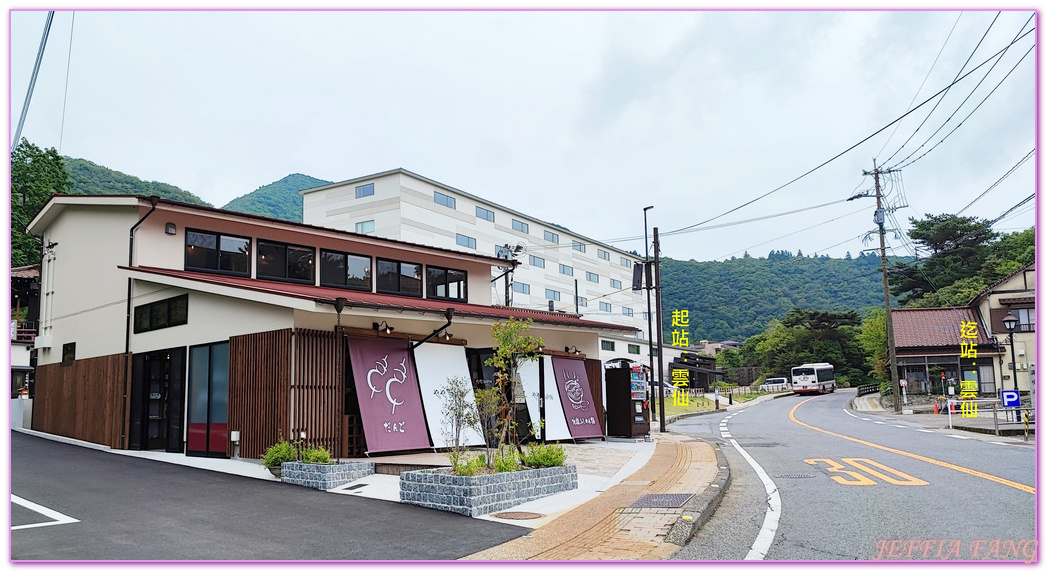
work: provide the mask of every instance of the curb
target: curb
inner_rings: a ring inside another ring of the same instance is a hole
[[[697,493],[696,497],[686,504],[683,512],[666,536],[665,541],[682,547],[690,541],[701,527],[705,525],[715,512],[719,505],[730,483],[730,470],[728,462],[720,447],[710,443],[714,448],[718,470],[710,485],[703,491]]]
[[[12,427],[11,430],[21,433],[54,441],[96,450],[105,451],[110,451],[111,447],[104,445],[89,442],[52,434],[42,432],[29,429]]]
[[[698,416],[720,413],[724,413],[729,411],[726,406],[724,408],[680,414],[674,416],[666,419],[666,423],[667,425],[678,420]],[[796,395],[792,393],[782,393],[777,395],[773,395],[770,399],[747,404],[738,404],[747,407],[768,401]]]

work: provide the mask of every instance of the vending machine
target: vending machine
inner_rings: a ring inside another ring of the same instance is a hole
[[[607,364],[605,371],[605,378],[607,390],[607,431],[609,436],[632,437],[641,437],[650,433],[650,405],[648,397],[648,386],[646,369],[642,365],[633,363],[631,364]]]

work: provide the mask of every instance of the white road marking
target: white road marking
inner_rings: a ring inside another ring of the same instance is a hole
[[[874,421],[875,424],[885,424],[885,422],[881,421]]]
[[[971,439],[971,437],[955,435],[946,435],[949,437],[960,439]]]
[[[868,418],[861,418],[861,420],[865,421],[869,421],[872,419]]]
[[[906,428],[908,427],[900,425],[892,424],[892,426],[900,428]]]
[[[935,432],[931,430],[921,429],[916,430],[920,432],[930,433],[934,433]]]
[[[755,471],[765,487],[768,506],[763,524],[750,550],[744,558],[746,560],[764,560],[773,542],[779,523],[782,505],[780,496],[777,487],[762,468],[735,440],[731,439],[731,443]]]
[[[12,526],[11,530],[17,530],[80,522],[78,520],[19,497],[11,493],[11,502],[17,504],[53,520],[48,522]]]
[[[732,436],[729,432],[723,431],[721,433],[721,437],[726,438],[731,438]]]
[[[843,411],[850,416],[855,418],[859,418],[857,416],[851,413],[845,409]]]

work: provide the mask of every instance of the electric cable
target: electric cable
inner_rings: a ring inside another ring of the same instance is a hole
[[[956,213],[958,215],[962,213],[995,188],[1013,173],[1029,159],[1036,152],[1035,148],[1028,152],[1019,162],[1012,167],[994,183],[987,189],[980,194],[968,204]]]

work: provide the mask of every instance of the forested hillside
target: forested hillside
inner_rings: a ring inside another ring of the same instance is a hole
[[[303,212],[303,201],[299,191],[306,189],[330,184],[331,182],[318,179],[300,174],[292,174],[280,180],[261,187],[252,192],[237,198],[230,202],[222,208],[235,211],[266,216],[296,222],[302,222]]]
[[[863,254],[855,258],[806,257],[785,251],[772,251],[767,258],[746,257],[720,262],[703,262],[663,259],[661,273],[663,288],[663,319],[665,331],[671,331],[671,315],[673,310],[688,310],[690,324],[688,331],[692,344],[702,339],[713,341],[731,340],[742,341],[765,330],[772,317],[781,320],[794,308],[813,308],[835,311],[859,310],[867,306],[883,306],[882,278],[879,272],[880,260],[878,256]],[[900,258],[888,257],[893,262],[907,261]]]
[[[64,168],[74,183],[69,193],[92,195],[109,194],[155,196],[178,201],[209,206],[213,206],[192,193],[166,183],[145,181],[136,177],[98,165],[85,159],[63,157]]]

